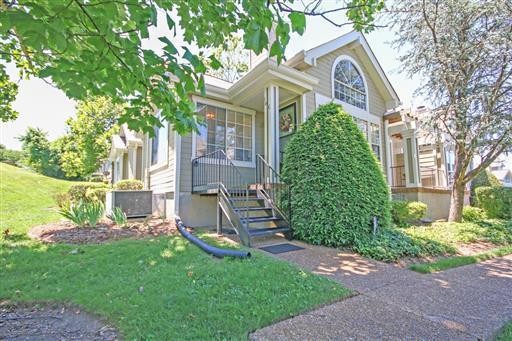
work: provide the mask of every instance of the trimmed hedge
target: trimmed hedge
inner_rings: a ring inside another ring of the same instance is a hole
[[[397,225],[402,227],[407,226],[413,223],[419,222],[425,215],[427,210],[427,206],[425,203],[416,201],[392,201],[392,208],[391,210],[393,221]]]
[[[502,187],[480,187],[475,190],[477,199],[478,206],[482,208],[485,212],[488,217],[491,218],[512,219],[512,188]]]
[[[475,189],[479,187],[501,187],[502,185],[496,176],[495,176],[488,170],[483,170],[471,181],[470,188],[470,202],[472,206],[478,206]]]
[[[143,184],[140,180],[134,179],[124,179],[126,180],[121,180],[114,184],[114,186],[113,186],[115,190],[142,190],[143,188]]]
[[[368,143],[350,115],[344,112],[340,106],[333,104],[328,104],[319,107],[300,128],[286,147],[283,169],[283,180],[291,186],[292,222],[294,237],[316,244],[332,246],[346,246],[353,245],[357,239],[368,236],[372,231],[372,221],[374,216],[378,217],[379,225],[383,228],[387,228],[391,222],[389,190],[378,161],[371,150]]]

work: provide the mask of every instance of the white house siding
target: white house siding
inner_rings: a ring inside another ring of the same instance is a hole
[[[325,97],[332,98],[332,68],[336,58],[342,55],[347,55],[356,61],[362,72],[367,84],[368,90],[367,96],[368,98],[368,112],[376,116],[380,117],[381,135],[381,147],[382,151],[381,156],[382,164],[382,168],[385,174],[387,170],[387,162],[386,158],[387,152],[387,146],[384,139],[384,126],[382,118],[386,111],[385,100],[378,90],[376,85],[369,73],[367,68],[359,56],[350,48],[342,47],[317,59],[316,65],[305,70],[306,73],[319,79],[319,84],[315,87],[313,91],[307,94],[307,98],[306,107],[308,112],[307,117],[316,109],[315,92]],[[361,53],[365,53],[360,46],[355,49],[360,49]]]

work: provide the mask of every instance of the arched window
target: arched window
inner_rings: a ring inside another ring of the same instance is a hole
[[[335,98],[339,100],[365,110],[367,109],[367,95],[365,82],[361,73],[354,63],[347,58],[340,58],[340,60],[335,64],[333,72],[333,94]]]

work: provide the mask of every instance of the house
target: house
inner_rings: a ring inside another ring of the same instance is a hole
[[[121,125],[121,126],[118,134],[113,135],[112,139],[111,148],[108,159],[110,166],[111,179],[112,183],[118,182],[119,180],[130,179],[137,179],[142,180],[143,166],[143,141],[145,138],[142,134],[131,131],[126,124]]]
[[[413,109],[400,109],[385,115],[384,120],[388,146],[389,158],[387,177],[394,199],[398,200],[419,201],[426,203],[428,207],[427,217],[431,219],[443,219],[447,217],[449,212],[451,189],[455,165],[455,155],[454,147],[449,138],[432,134],[421,127],[420,122],[429,116],[430,110],[423,106]],[[469,191],[465,197],[465,202],[469,205]]]
[[[490,165],[489,170],[492,174],[496,176],[503,186],[508,187],[512,187],[512,171],[508,165],[512,164],[512,156],[509,154],[503,153]]]
[[[179,215],[188,226],[222,225],[223,218],[247,235],[261,235],[287,230],[289,218],[282,204],[286,186],[279,179],[279,172],[286,145],[298,128],[319,105],[331,102],[340,104],[354,119],[363,132],[381,165],[395,194],[402,194],[408,198],[428,190],[434,195],[444,195],[448,180],[437,175],[439,167],[437,155],[429,164],[434,168],[427,178],[419,164],[421,148],[415,126],[408,122],[396,108],[401,104],[398,96],[377,60],[363,34],[354,31],[309,50],[298,53],[281,65],[264,54],[251,59],[252,64],[247,74],[234,83],[206,76],[206,96],[191,95],[200,115],[207,124],[199,127],[199,131],[181,137],[166,124],[156,129],[152,138],[146,135],[142,139],[142,179],[146,188],[152,190],[157,213],[168,216]],[[129,140],[124,130],[124,137],[113,144],[111,160],[115,163],[115,180],[138,173],[138,167],[131,171]]]

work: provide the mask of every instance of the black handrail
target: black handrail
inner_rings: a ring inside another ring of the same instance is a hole
[[[262,155],[258,154],[256,160],[256,178],[257,190],[268,199],[266,200],[272,207],[276,213],[282,217],[288,224],[291,228],[291,217],[292,213],[291,206],[291,191],[290,186],[283,181],[278,173],[274,169],[273,167],[269,165]]]
[[[221,205],[223,196],[229,201],[230,208],[232,209],[234,205],[234,201],[237,201],[237,205],[238,213],[245,223],[234,219],[229,220],[242,239],[248,236],[249,198],[249,183],[245,181],[239,170],[222,149],[218,150],[196,158],[192,160],[192,192],[207,192],[214,189],[218,195],[218,204],[225,210],[225,206]],[[227,217],[231,216],[228,211],[224,211]]]

